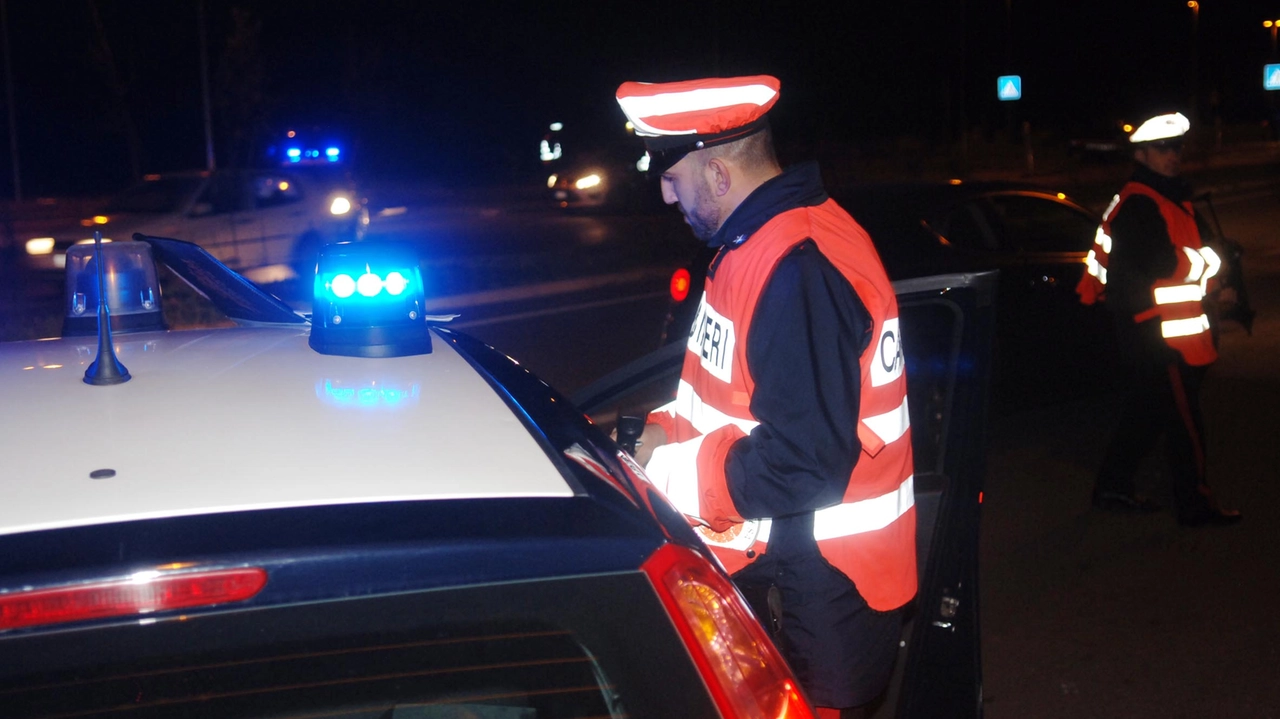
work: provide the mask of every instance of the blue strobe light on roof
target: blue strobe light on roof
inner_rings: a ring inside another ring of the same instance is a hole
[[[318,258],[313,286],[313,308],[310,347],[323,354],[365,357],[393,357],[427,353],[431,351],[430,334],[423,316],[425,292],[416,256],[402,245],[363,242],[331,244],[323,248]]]

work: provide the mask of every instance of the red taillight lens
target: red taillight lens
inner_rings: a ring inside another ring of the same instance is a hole
[[[267,582],[267,574],[262,568],[240,568],[234,569],[190,572],[165,575],[158,572],[140,573],[129,579],[24,591],[0,595],[0,631],[17,628],[148,613],[245,600],[257,594]]]
[[[690,651],[724,719],[752,718],[771,719],[813,719],[813,714],[784,660],[736,590],[707,560],[687,548],[669,544],[659,549],[643,566]]]
[[[673,300],[678,303],[684,301],[688,296],[691,284],[691,277],[689,271],[683,268],[675,270],[670,281],[670,293]]]

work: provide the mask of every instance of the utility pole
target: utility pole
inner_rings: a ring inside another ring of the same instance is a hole
[[[14,195],[14,201],[21,202],[23,198],[21,182],[17,135],[16,114],[12,76],[11,57],[7,16],[7,0],[0,0],[0,31],[3,35],[3,55],[7,102],[10,150],[12,166]]]
[[[214,151],[211,112],[205,13],[205,0],[197,0],[198,10],[198,23],[199,45],[204,120],[206,161],[206,169],[210,171],[216,170],[216,161]]]

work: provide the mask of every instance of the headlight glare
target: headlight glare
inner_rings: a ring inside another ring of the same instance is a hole
[[[352,208],[352,204],[350,200],[343,196],[336,196],[331,202],[329,210],[332,215],[339,216],[344,215],[350,212]]]

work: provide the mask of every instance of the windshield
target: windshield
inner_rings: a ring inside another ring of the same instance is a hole
[[[147,181],[126,190],[112,200],[105,209],[106,214],[119,213],[131,213],[160,214],[178,211],[187,199],[196,192],[203,181],[201,177],[174,177]]]

